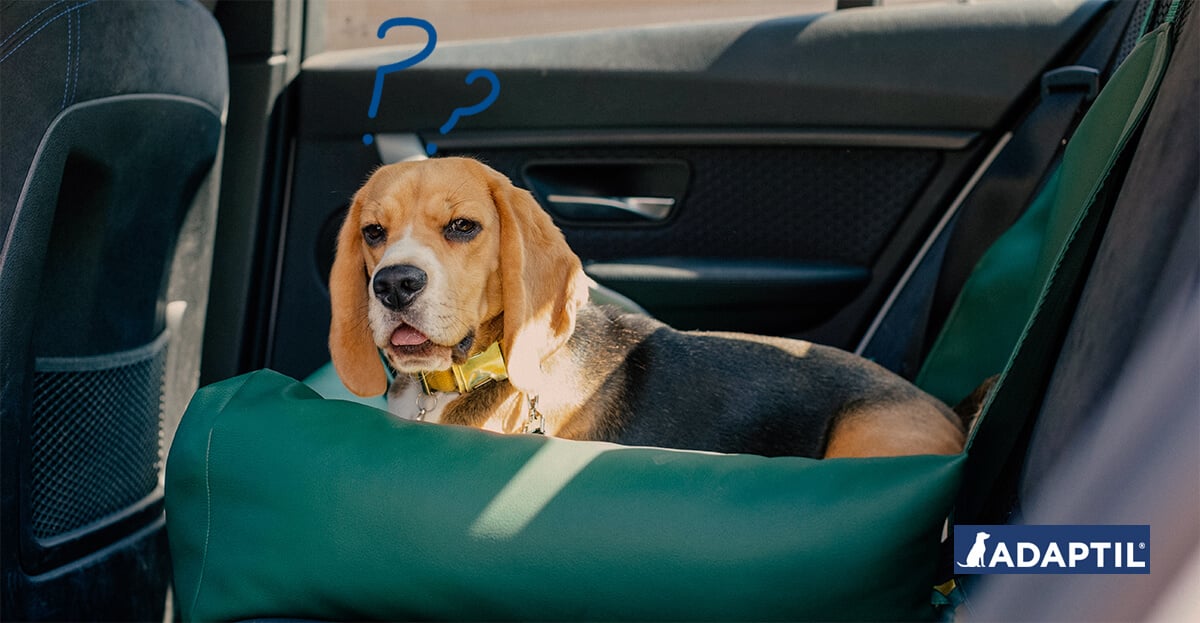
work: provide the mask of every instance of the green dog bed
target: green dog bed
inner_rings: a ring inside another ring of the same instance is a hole
[[[403,421],[379,409],[352,402],[324,399],[300,382],[263,370],[200,389],[192,402],[174,441],[167,472],[167,512],[178,603],[186,620],[284,617],[335,620],[663,620],[930,619],[940,534],[960,478],[963,455],[825,461],[691,452],[519,435],[504,436],[468,428]]]

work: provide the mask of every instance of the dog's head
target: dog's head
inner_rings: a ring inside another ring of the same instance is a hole
[[[588,297],[587,279],[560,231],[528,192],[514,187],[508,178],[474,160],[455,157],[388,165],[377,170],[355,196],[338,238],[336,258],[330,274],[332,317],[329,345],[334,365],[346,388],[361,396],[378,395],[386,391],[387,378],[378,354],[382,351],[396,371],[410,373],[445,369],[500,340],[511,384],[524,391],[533,391],[542,384],[542,361],[565,344],[574,330],[576,311]]]

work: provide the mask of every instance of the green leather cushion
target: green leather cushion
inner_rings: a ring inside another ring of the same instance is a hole
[[[467,428],[402,421],[378,409],[352,402],[323,399],[304,385],[271,371],[259,371],[200,389],[186,413],[172,447],[167,470],[167,513],[178,605],[187,620],[292,617],[320,619],[593,620],[665,620],[928,619],[942,527],[960,478],[963,455],[820,461],[640,448],[521,435],[504,436]]]

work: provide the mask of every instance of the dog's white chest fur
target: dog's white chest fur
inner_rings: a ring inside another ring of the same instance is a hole
[[[455,392],[440,392],[430,395],[424,393],[421,383],[412,377],[402,376],[395,379],[390,386],[387,395],[387,406],[390,413],[403,419],[423,421],[433,423],[441,423],[447,407],[462,394]],[[479,428],[491,431],[503,433],[513,432],[511,419],[503,416],[505,409],[500,409]]]
[[[459,392],[441,392],[431,395],[424,394],[420,383],[410,377],[396,378],[389,388],[387,399],[388,411],[399,417],[410,420],[419,420],[434,423],[441,422],[445,410],[449,404],[459,397]]]

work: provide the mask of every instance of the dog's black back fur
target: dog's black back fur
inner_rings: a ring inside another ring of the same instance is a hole
[[[951,410],[880,366],[837,349],[789,339],[724,333],[680,332],[650,318],[606,307],[585,306],[580,312],[569,347],[581,372],[604,374],[597,395],[617,397],[605,407],[620,410],[610,430],[594,432],[605,440],[632,445],[652,445],[719,452],[822,457],[831,427],[844,412],[864,403],[900,405],[917,401],[932,404],[954,423],[960,422]]]

